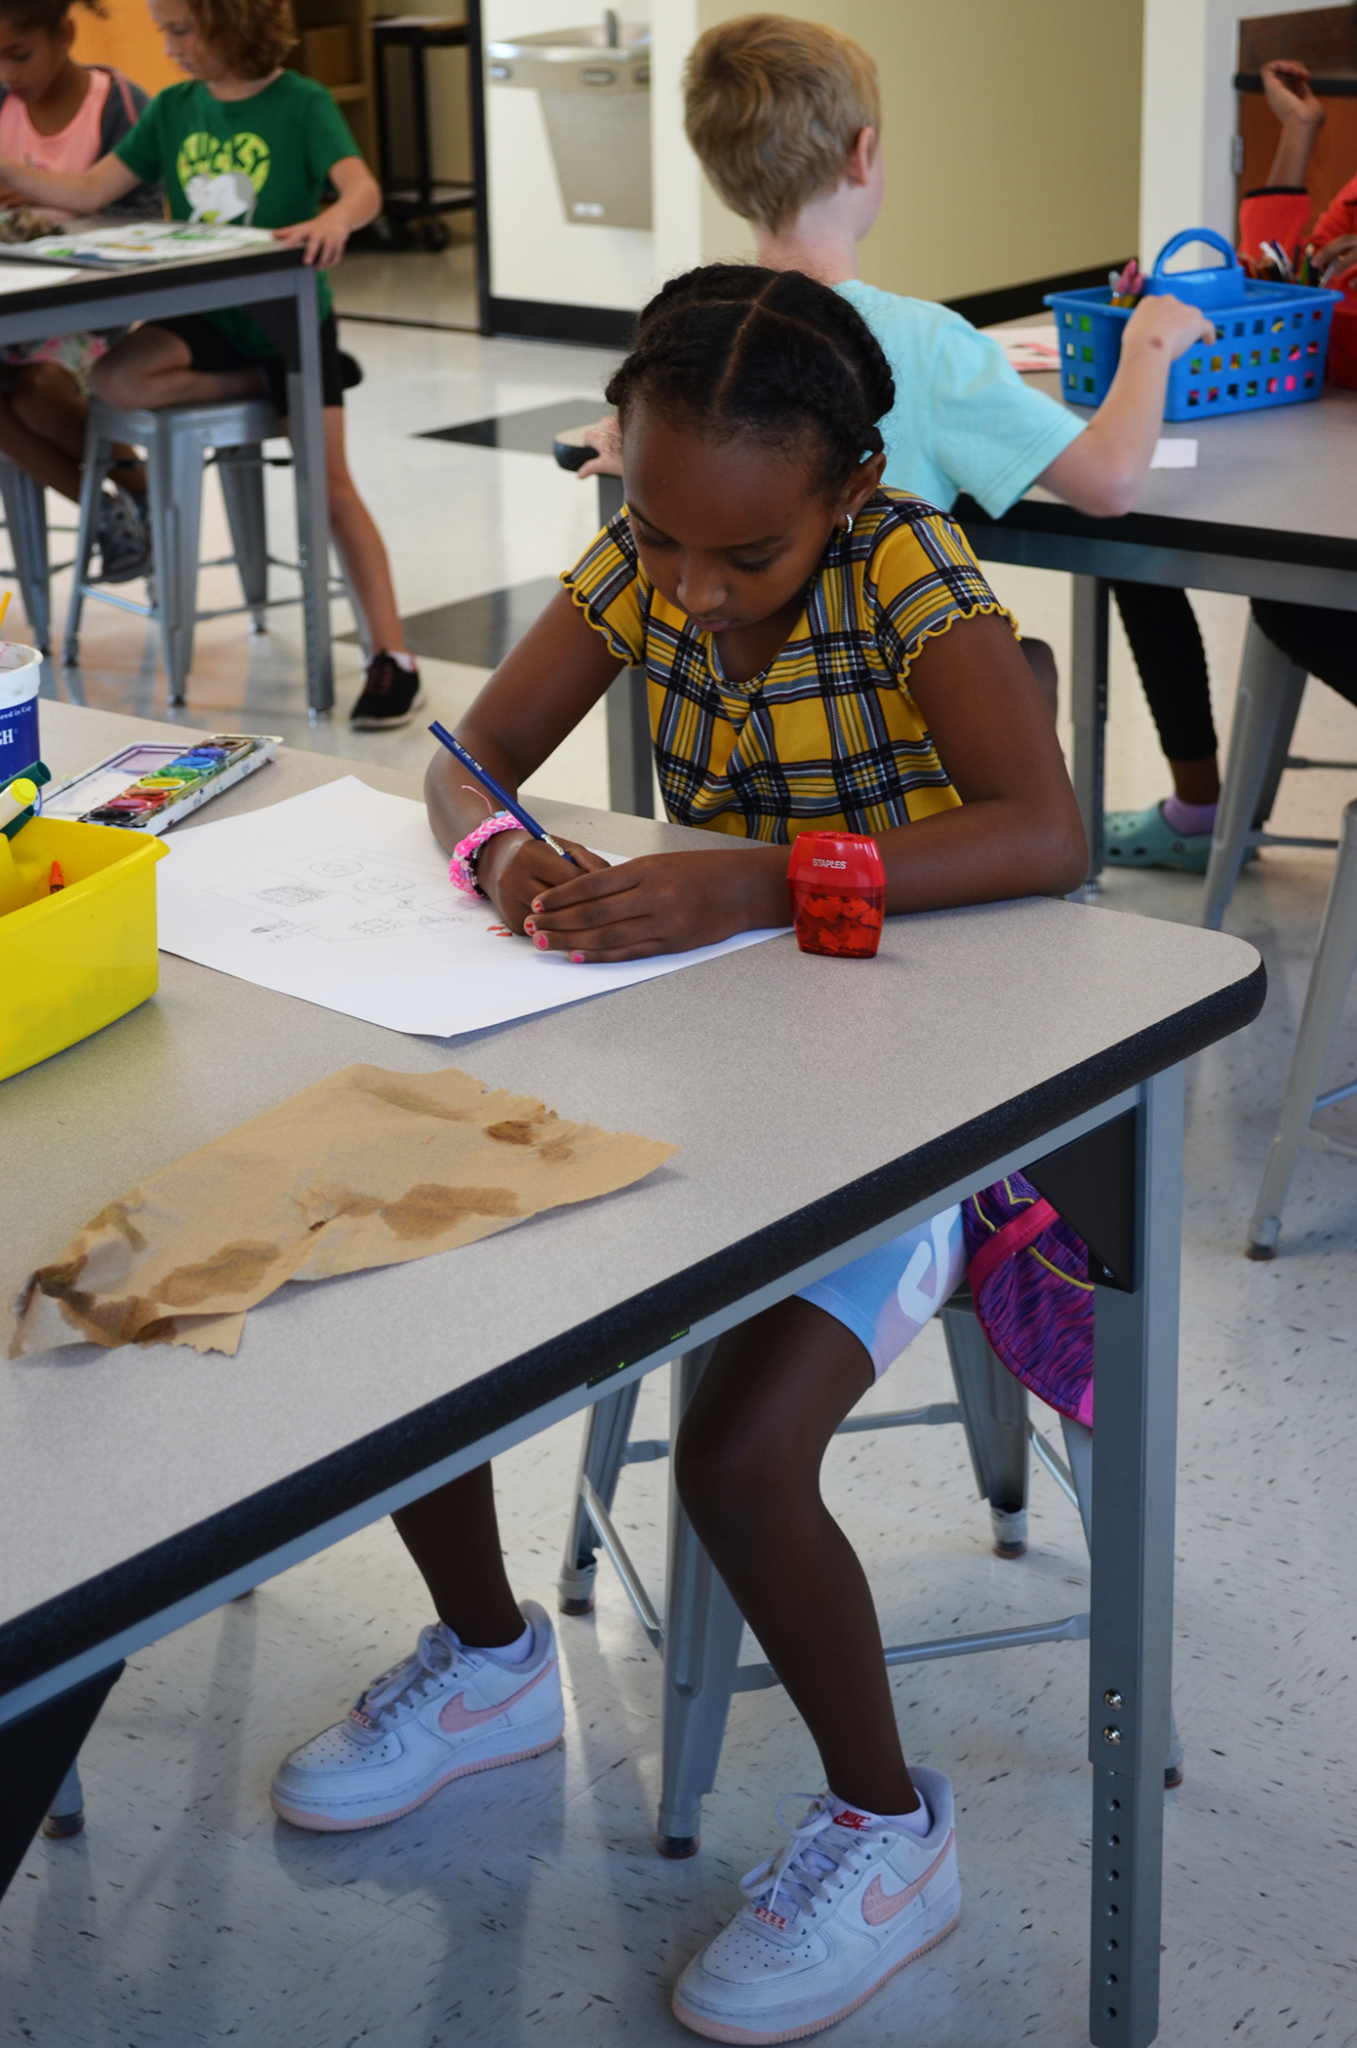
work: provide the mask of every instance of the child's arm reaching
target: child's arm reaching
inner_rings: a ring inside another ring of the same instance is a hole
[[[1169,295],[1148,295],[1141,300],[1124,329],[1118,369],[1106,398],[1083,432],[1035,480],[1091,517],[1116,517],[1129,511],[1137,500],[1159,437],[1170,367],[1194,342],[1215,340],[1214,324],[1197,309]]]
[[[976,616],[925,644],[913,662],[908,683],[963,805],[878,835],[888,879],[887,911],[897,913],[1072,890],[1087,871],[1083,830],[1049,713],[1009,625],[995,616]],[[625,960],[716,942],[739,931],[789,922],[786,846],[735,847],[649,856],[558,881],[563,865],[548,852],[510,832],[489,841],[478,872],[506,922],[580,961]],[[565,628],[564,598],[538,621],[539,653],[511,693],[505,678],[513,655],[487,686],[459,733],[492,771],[513,782],[516,756],[544,757],[595,700],[618,667],[576,612],[573,631],[595,641],[593,660],[583,641],[571,649],[569,680],[564,680],[555,648],[543,683],[548,626]],[[460,778],[447,760],[434,763],[426,787],[437,836],[468,832],[484,813],[481,806],[449,787]],[[533,745],[525,750],[512,706],[516,700],[535,722]],[[454,820],[449,793],[460,800]]]
[[[76,173],[44,170],[15,160],[0,159],[0,186],[15,192],[32,203],[56,207],[78,215],[89,215],[102,211],[135,188],[142,180],[116,153],[108,153],[87,171]]]

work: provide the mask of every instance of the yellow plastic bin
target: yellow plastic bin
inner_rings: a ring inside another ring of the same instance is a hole
[[[158,983],[155,863],[170,850],[157,838],[137,831],[36,817],[10,840],[0,840],[0,1080],[30,1067],[123,1016],[155,993]],[[52,895],[48,887],[52,862],[59,863],[66,887]]]

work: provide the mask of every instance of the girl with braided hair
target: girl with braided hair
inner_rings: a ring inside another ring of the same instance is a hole
[[[712,834],[711,850],[655,854],[612,867],[577,843],[570,864],[502,813],[490,819],[441,749],[425,780],[429,817],[462,885],[487,895],[511,930],[574,961],[620,960],[678,950],[788,921],[789,843],[812,826],[874,835],[883,854],[892,914],[1072,889],[1084,875],[1083,832],[1050,717],[1015,634],[953,522],[918,499],[879,487],[893,377],[871,331],[843,296],[799,273],[716,265],[675,279],[643,312],[636,347],[613,378],[629,504],[562,579],[566,586],[490,679],[459,727],[461,741],[510,790],[538,769],[629,663],[647,669],[656,761],[669,817]],[[772,2041],[817,2032],[950,1930],[959,1912],[951,1787],[940,1772],[905,1768],[868,1582],[818,1493],[821,1457],[836,1426],[953,1290],[964,1262],[956,1207],[733,1330],[716,1345],[676,1444],[676,1479],[689,1516],[819,1747],[828,1787],[777,1859],[748,1879],[749,1904],[682,1974],[674,2009],[690,2028],[719,2040]],[[412,1657],[366,1690],[347,1721],[294,1751],[274,1781],[275,1808],[296,1824],[328,1829],[370,1825],[409,1810],[455,1777],[534,1754],[561,1735],[561,1698],[551,1626],[538,1606],[517,1607],[502,1570],[488,1466],[402,1510],[398,1524],[437,1611]]]

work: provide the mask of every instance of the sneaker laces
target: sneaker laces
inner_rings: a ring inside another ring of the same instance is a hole
[[[783,1922],[813,1908],[827,1897],[827,1884],[858,1845],[853,1838],[841,1842],[825,1835],[836,1819],[824,1795],[791,1792],[778,1801],[775,1818],[790,1838],[782,1850],[746,1874],[739,1882],[752,1908]],[[810,1801],[811,1810],[799,1825],[790,1824],[782,1811],[787,1802]],[[790,1910],[777,1914],[778,1899],[783,1899]]]
[[[363,695],[388,696],[403,683],[414,684],[415,676],[408,671],[387,651],[380,651],[372,657],[365,674]]]
[[[440,1679],[461,1660],[460,1644],[442,1624],[434,1623],[423,1628],[413,1652],[378,1676],[352,1704],[349,1719],[372,1736],[380,1735],[387,1725],[421,1701],[429,1679]]]

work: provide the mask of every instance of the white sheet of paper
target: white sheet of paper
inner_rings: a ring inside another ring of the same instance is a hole
[[[1011,366],[1020,371],[1051,371],[1059,369],[1060,357],[1054,326],[1002,330],[993,336],[1001,345]]]
[[[87,274],[78,267],[47,265],[0,260],[0,294],[34,290],[70,281]]]
[[[1196,438],[1159,438],[1150,465],[1150,469],[1173,469],[1196,468],[1198,458],[1198,441]]]
[[[159,947],[217,970],[392,1029],[444,1037],[481,1029],[665,974],[776,935],[768,930],[746,932],[717,945],[628,963],[572,964],[562,953],[540,953],[521,937],[507,936],[490,904],[455,891],[421,804],[372,790],[351,776],[269,807],[172,836],[169,857],[157,867]]]

